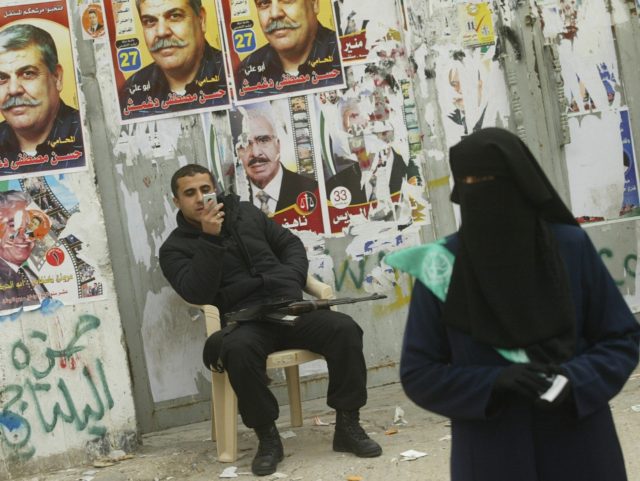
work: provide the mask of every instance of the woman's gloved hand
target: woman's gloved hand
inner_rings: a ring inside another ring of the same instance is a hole
[[[559,392],[554,393],[555,397],[551,398],[539,399],[536,403],[537,406],[544,409],[552,409],[571,404],[572,394],[572,387],[568,374],[565,369],[558,365],[553,364],[545,365],[546,373],[554,378],[558,376],[566,378],[566,383],[562,387]]]
[[[530,400],[535,400],[551,386],[551,381],[548,375],[549,374],[547,367],[541,364],[533,363],[520,363],[507,366],[500,373],[496,379],[493,386],[493,391],[497,393],[516,393]]]

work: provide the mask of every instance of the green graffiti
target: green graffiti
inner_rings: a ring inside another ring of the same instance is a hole
[[[24,412],[26,408],[21,400],[23,392],[23,387],[16,385],[12,385],[0,391],[1,396],[7,395],[9,400],[3,408],[2,413],[2,417],[3,421],[0,425],[3,433],[3,438],[13,449],[21,448],[26,445],[29,440],[31,432],[31,427],[29,423],[26,419],[16,412],[10,409],[15,404],[20,403],[16,408],[17,411]],[[10,420],[13,422],[8,422]]]
[[[16,342],[12,348],[12,359],[13,365],[17,370],[21,370],[27,367],[30,363],[30,352],[24,343],[20,340],[21,341]],[[22,361],[18,360],[17,354],[19,350],[22,354],[23,359]]]
[[[335,280],[336,291],[341,291],[344,285],[345,279],[348,274],[355,287],[359,290],[363,285],[367,276],[365,273],[368,261],[374,257],[372,256],[366,256],[362,259],[358,261],[358,274],[354,273],[349,264],[348,260],[343,261],[341,267],[341,271],[338,275],[335,268],[333,269]],[[380,265],[381,261],[387,253],[385,252],[379,252],[377,256],[376,265]]]
[[[46,379],[50,376],[56,364],[56,359],[66,360],[87,348],[80,341],[82,337],[101,326],[98,317],[83,314],[76,325],[73,337],[63,349],[57,350],[46,345],[48,335],[39,331],[33,331],[27,335],[29,339],[43,343],[38,350],[46,360],[44,366],[36,367],[33,353],[37,348],[29,349],[23,341],[19,340],[13,344],[11,354],[13,367],[18,371],[29,370],[34,380],[26,379],[22,385],[14,384],[0,389],[0,399],[8,399],[0,408],[0,443],[8,447],[11,456],[24,460],[31,458],[36,452],[35,447],[29,445],[35,416],[37,423],[45,433],[53,433],[60,421],[73,425],[78,432],[85,432],[94,437],[104,436],[106,428],[100,424],[107,410],[114,408],[114,401],[108,385],[102,361],[96,358],[94,373],[86,363],[81,371],[82,375],[81,380],[90,393],[90,400],[79,409],[72,393],[80,387],[80,380],[69,387],[63,378],[58,378],[53,390],[54,384]]]
[[[625,256],[622,266],[624,271],[625,275],[628,275],[635,280],[636,274],[637,255],[632,253]],[[614,254],[612,250],[606,247],[601,249],[597,252],[604,262],[607,260],[615,262],[614,258]],[[616,286],[620,287],[625,284],[625,280],[614,279]],[[613,270],[609,270],[611,271],[613,277]]]
[[[637,255],[635,254],[630,254],[625,257],[624,264],[625,272],[635,279],[636,275]],[[630,263],[633,263],[633,268],[630,267]]]
[[[366,261],[363,259],[358,262],[358,266],[359,272],[357,275],[353,272],[350,266],[348,261],[344,261],[342,265],[341,273],[339,274],[334,270],[336,289],[338,292],[341,291],[347,274],[348,274],[356,288],[361,288],[364,282],[365,278],[365,269]]]
[[[110,392],[108,384],[106,378],[102,361],[99,359],[96,360],[96,365],[100,379],[105,395],[107,403],[108,408],[111,409],[114,407],[114,401]]]

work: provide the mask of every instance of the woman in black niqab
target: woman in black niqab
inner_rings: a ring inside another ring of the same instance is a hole
[[[450,149],[450,164],[455,183],[450,200],[460,205],[461,225],[459,230],[460,248],[457,254],[443,314],[444,323],[468,334],[477,341],[503,350],[524,349],[530,360],[545,363],[560,363],[571,358],[575,350],[575,316],[566,269],[559,253],[556,241],[548,223],[577,224],[525,144],[515,135],[503,129],[487,128],[468,136]]]

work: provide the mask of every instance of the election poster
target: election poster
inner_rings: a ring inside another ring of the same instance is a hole
[[[629,112],[627,108],[620,110],[620,131],[622,143],[622,149],[624,172],[624,185],[622,205],[620,212],[620,217],[625,217],[636,216],[640,214],[640,200],[638,192],[638,180],[637,168],[629,115]]]
[[[429,207],[424,195],[424,175],[421,169],[422,143],[415,102],[408,78],[402,76],[402,69],[398,67],[387,72],[370,68],[371,63],[347,67],[349,89],[316,94],[314,109],[319,127],[324,187],[331,234],[351,233],[359,225],[377,223],[379,227],[394,226],[399,230],[429,222]],[[394,89],[384,80],[392,78],[399,88]]]
[[[345,83],[339,40],[335,26],[335,19],[331,0],[284,2],[272,2],[268,0],[221,0],[225,32],[230,58],[236,104],[242,104],[341,88]]]
[[[481,2],[479,3],[467,3],[458,5],[458,18],[460,30],[462,37],[461,43],[465,47],[481,47],[495,44],[495,35],[491,8],[488,2]]]
[[[380,58],[379,53],[386,51],[387,43],[394,42],[400,43],[401,38],[399,14],[396,2],[379,2],[371,9],[371,4],[357,0],[333,0],[337,29],[339,33],[342,59],[345,65],[350,65],[355,63],[372,62],[384,59],[384,55]]]
[[[29,177],[29,178],[4,182],[0,191],[0,321],[18,316],[23,312],[40,309],[45,313],[50,313],[62,306],[88,301],[105,299],[104,279],[83,250],[83,241],[68,230],[69,218],[79,211],[78,200],[58,176]]]
[[[243,200],[248,200],[279,224],[293,230],[323,233],[324,229],[318,182],[322,175],[317,168],[315,160],[315,148],[311,131],[311,120],[307,96],[298,96],[288,99],[282,99],[237,107],[229,112],[230,123],[236,161],[235,182],[237,192]]]
[[[82,118],[79,108],[76,62],[71,40],[69,12],[65,0],[15,3],[11,6],[0,6],[0,73],[0,163],[0,180],[82,170],[86,168],[85,146],[83,141]]]
[[[230,95],[228,90],[226,64],[222,51],[222,42],[215,0],[106,0],[105,9],[121,123],[126,124],[136,121],[179,116],[228,108],[230,104]]]
[[[98,42],[104,42],[106,39],[106,35],[105,22],[102,4],[97,2],[93,2],[80,6],[81,12],[82,35],[84,40],[92,40]]]

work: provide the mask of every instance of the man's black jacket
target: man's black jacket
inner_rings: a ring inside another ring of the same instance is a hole
[[[187,222],[180,211],[177,215],[178,227],[174,230],[160,248],[159,259],[163,273],[177,293],[188,302],[196,304],[215,304],[224,313],[255,305],[286,299],[301,299],[307,275],[308,263],[304,247],[299,238],[270,219],[249,202],[240,201],[236,195],[230,194],[219,199],[224,205],[225,218],[220,236],[209,235]]]

